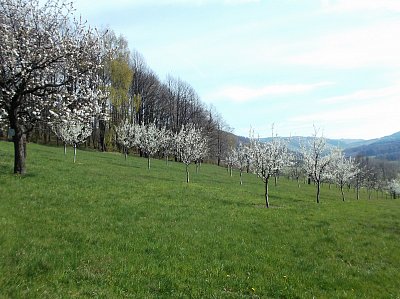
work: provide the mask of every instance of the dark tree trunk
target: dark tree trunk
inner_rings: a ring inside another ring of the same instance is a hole
[[[269,208],[269,196],[268,187],[269,179],[267,178],[265,182],[265,196],[266,204],[266,208]]]
[[[343,184],[341,184],[340,187],[341,192],[342,196],[342,200],[345,201],[345,197],[343,188]]]
[[[105,120],[100,120],[99,123],[99,144],[100,150],[104,152],[107,151],[105,140],[106,122]]]
[[[320,181],[318,180],[316,181],[317,185],[317,189],[316,202],[319,203],[320,203]]]
[[[26,174],[26,134],[21,131],[22,130],[15,129],[15,134],[13,138],[14,146],[14,173],[23,175]]]
[[[14,135],[12,138],[14,145],[14,173],[23,175],[26,174],[26,133],[23,126],[20,125],[17,120],[16,111],[15,114],[9,112],[9,118],[10,126],[14,131]]]

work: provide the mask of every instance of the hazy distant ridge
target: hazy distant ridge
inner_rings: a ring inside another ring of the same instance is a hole
[[[327,143],[333,147],[339,147],[345,151],[346,155],[351,156],[362,155],[364,156],[380,158],[390,160],[400,160],[400,131],[391,135],[380,138],[367,140],[361,139],[327,139]],[[294,136],[292,137],[278,137],[287,141],[290,150],[299,151],[301,143],[306,144],[311,137]],[[260,139],[265,142],[270,141],[271,137]]]

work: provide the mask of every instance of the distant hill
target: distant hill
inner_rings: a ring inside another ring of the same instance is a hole
[[[400,161],[400,131],[391,135],[380,138],[368,140],[358,139],[327,139],[328,144],[333,147],[338,147],[344,150],[346,155],[351,156],[355,156],[360,155],[394,161],[395,160]],[[278,137],[287,141],[290,150],[296,151],[300,151],[300,145],[308,142],[312,137],[293,136],[295,137]],[[262,138],[259,140],[266,142],[272,139],[270,138]],[[240,137],[239,140],[246,142],[247,138]]]
[[[400,132],[377,139],[372,140],[370,142],[356,146],[352,146],[344,149],[347,156],[352,156],[361,155],[365,156],[372,157],[394,161],[395,160],[400,160]]]
[[[342,149],[344,149],[361,145],[367,144],[369,141],[364,140],[360,139],[326,139],[328,145],[332,147],[338,147]],[[288,144],[289,149],[295,151],[299,151],[301,147],[302,144],[306,144],[311,141],[312,137],[294,136],[292,137],[277,137],[286,141]],[[266,142],[272,139],[269,137],[267,138],[263,138],[259,139],[263,142]]]

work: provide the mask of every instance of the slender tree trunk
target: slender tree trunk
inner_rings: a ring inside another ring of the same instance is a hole
[[[266,178],[265,185],[265,196],[266,204],[266,208],[269,208],[269,193],[268,188],[269,178]]]
[[[124,147],[124,152],[125,162],[127,159],[127,149],[125,145]]]
[[[320,181],[318,180],[316,181],[317,185],[317,189],[316,202],[319,203],[320,203]]]
[[[275,187],[277,186],[277,182],[278,178],[276,174],[274,177],[274,181]]]
[[[240,170],[240,185],[243,185],[243,177],[242,179],[243,176],[243,172],[241,168]]]
[[[66,151],[67,145],[64,141],[64,156],[66,156]]]
[[[148,169],[150,170],[151,165],[150,164],[150,155],[148,155]]]
[[[345,201],[345,197],[343,188],[343,184],[340,184],[340,188],[342,196],[342,201]]]
[[[188,164],[184,164],[186,165],[186,174],[187,180],[186,180],[188,184],[189,182],[189,173]]]
[[[76,146],[75,142],[73,146],[74,148],[74,152],[73,163],[77,162],[76,161]]]

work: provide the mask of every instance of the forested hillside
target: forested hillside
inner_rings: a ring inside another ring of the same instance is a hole
[[[378,139],[372,140],[366,144],[355,147],[351,147],[346,149],[346,154],[350,156],[358,156],[356,155],[371,157],[393,161],[400,161],[400,132],[387,136]]]

